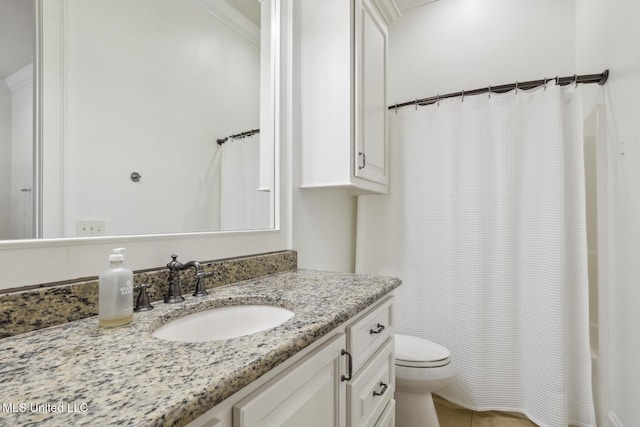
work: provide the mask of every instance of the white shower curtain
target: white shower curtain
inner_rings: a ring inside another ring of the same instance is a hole
[[[251,137],[235,140],[230,138],[222,145],[221,168],[221,189],[220,220],[221,230],[227,231],[234,230],[250,230],[270,228],[270,196],[269,192],[258,191],[259,185],[259,136],[255,135]]]
[[[438,394],[469,409],[520,411],[534,422],[547,427],[595,426],[592,398],[588,328],[588,293],[582,133],[583,125],[581,87],[570,86],[524,91],[451,99],[416,109],[410,106],[391,114],[391,195],[359,197],[358,214],[357,271],[397,275],[405,282],[397,292],[397,331],[430,339],[450,348],[456,372],[452,384]]]

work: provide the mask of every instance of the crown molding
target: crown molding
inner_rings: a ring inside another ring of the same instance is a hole
[[[233,30],[248,40],[257,47],[260,47],[260,28],[253,23],[245,16],[229,4],[227,0],[193,0],[193,1]]]
[[[374,2],[377,6],[380,11],[383,15],[386,22],[388,26],[400,17],[400,11],[396,3],[396,1],[392,0],[374,0]]]
[[[404,12],[410,9],[424,5],[430,3],[437,1],[438,0],[395,0],[398,7],[401,12]]]

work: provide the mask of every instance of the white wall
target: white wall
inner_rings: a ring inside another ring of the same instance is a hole
[[[5,239],[9,238],[10,222],[10,201],[11,161],[11,93],[4,80],[0,79],[0,154],[0,186],[0,239]]]
[[[340,190],[328,189],[300,189],[296,186],[293,190],[293,249],[298,250],[298,264],[300,268],[306,268],[346,272],[353,272],[355,263],[356,204],[356,197]]]
[[[574,0],[442,0],[407,11],[390,29],[389,96],[390,104],[426,97],[518,81],[535,80],[545,77],[574,74]]]
[[[65,80],[65,159],[63,236],[76,237],[76,221],[82,219],[105,219],[107,235],[202,231],[216,230],[219,223],[219,204],[216,179],[219,173],[216,139],[259,127],[259,86],[260,54],[258,48],[192,2],[168,0],[86,2],[85,0],[66,1],[65,12],[64,76]],[[132,182],[129,177],[134,170],[143,176],[139,183]]]
[[[579,70],[601,70],[609,67],[611,75],[603,93],[594,90],[592,99],[587,100],[585,113],[589,114],[604,99],[606,133],[598,160],[599,188],[599,239],[601,296],[599,300],[606,303],[600,310],[601,322],[608,322],[609,333],[601,347],[608,375],[600,385],[608,388],[608,412],[598,425],[605,426],[635,426],[640,418],[640,406],[636,403],[640,392],[640,341],[637,330],[640,320],[640,289],[638,282],[640,267],[638,260],[640,253],[640,122],[638,118],[640,91],[640,57],[636,54],[640,33],[637,23],[640,18],[640,4],[636,1],[614,0],[583,0],[576,3],[576,62]]]

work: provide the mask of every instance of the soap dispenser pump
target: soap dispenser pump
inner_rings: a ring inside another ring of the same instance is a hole
[[[110,268],[99,275],[99,326],[104,327],[114,327],[126,324],[132,321],[133,315],[133,275],[132,271],[123,265],[124,257],[122,253],[125,248],[117,248],[112,250],[112,254],[109,256]]]

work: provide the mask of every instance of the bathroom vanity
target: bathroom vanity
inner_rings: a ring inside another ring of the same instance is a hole
[[[214,289],[204,298],[189,297],[181,304],[157,304],[151,312],[135,313],[133,324],[113,329],[98,329],[96,316],[0,340],[0,375],[2,379],[0,425],[17,425],[39,422],[49,425],[98,425],[108,420],[108,424],[221,426],[298,425],[300,419],[313,419],[318,426],[393,426],[394,403],[393,338],[393,291],[401,282],[397,279],[360,275],[299,270],[275,274]],[[279,306],[295,312],[294,316],[275,328],[235,338],[209,342],[176,342],[154,338],[151,333],[165,323],[188,314],[223,306],[246,304]]]
[[[191,425],[205,425],[247,427],[276,425],[320,427],[333,426],[388,426],[394,415],[394,405],[393,401],[394,383],[393,335],[391,322],[393,297],[387,296],[359,315],[329,333],[327,337],[312,345],[299,360],[285,364],[286,368],[272,379],[261,386],[252,385],[242,392],[243,399],[234,396],[222,405],[196,420]]]

